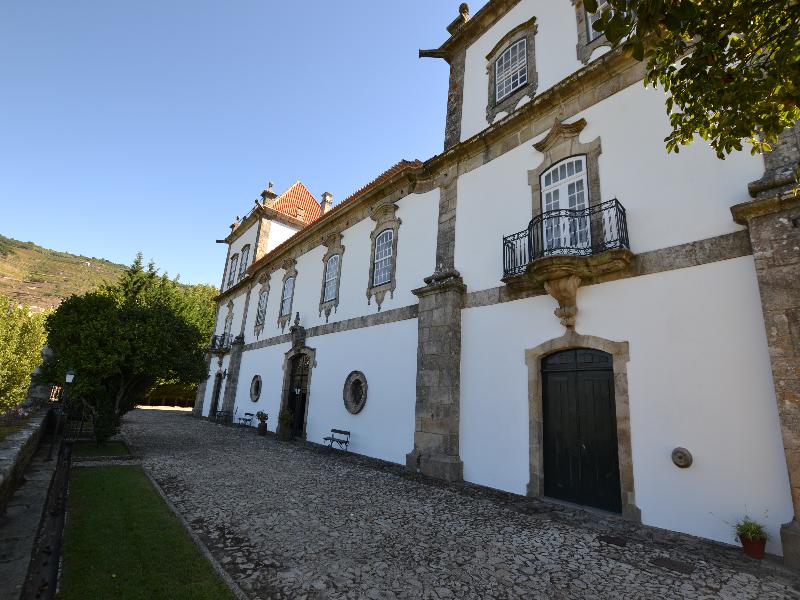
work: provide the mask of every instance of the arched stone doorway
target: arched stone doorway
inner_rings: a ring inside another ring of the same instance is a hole
[[[616,438],[619,497],[619,510],[624,518],[641,522],[641,513],[635,502],[627,377],[627,364],[629,360],[629,347],[627,342],[615,342],[598,337],[581,335],[569,329],[563,336],[546,342],[524,352],[528,369],[529,439],[530,479],[527,495],[539,497],[550,491],[552,486],[544,481],[549,472],[545,470],[545,421],[544,406],[545,386],[544,375],[549,370],[542,367],[551,367],[562,359],[577,360],[577,356],[560,353],[570,350],[588,350],[584,358],[602,359],[604,355],[610,357],[610,382],[608,372],[596,376],[594,385],[603,386],[603,380],[608,387],[608,400],[613,406],[613,420]],[[544,360],[552,355],[556,357],[549,363]]]
[[[214,418],[219,409],[219,404],[222,384],[223,378],[222,373],[218,372],[215,377],[214,384],[212,392],[212,398],[210,408],[208,414],[208,418]]]
[[[305,346],[301,346],[286,352],[284,364],[284,380],[281,405],[281,411],[286,410],[292,413],[293,418],[291,427],[284,433],[290,437],[298,437],[306,440],[306,427],[308,419],[312,372],[315,365],[315,350]]]

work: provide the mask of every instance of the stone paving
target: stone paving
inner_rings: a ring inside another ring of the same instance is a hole
[[[800,577],[774,561],[759,562],[743,557],[737,549],[544,502],[471,486],[445,484],[412,475],[397,466],[300,443],[255,436],[254,430],[219,426],[181,412],[137,410],[126,416],[123,432],[130,446],[218,561],[252,599],[394,599],[627,598],[800,598]]]

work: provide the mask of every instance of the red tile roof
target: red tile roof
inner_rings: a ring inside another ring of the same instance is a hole
[[[274,201],[271,208],[290,217],[298,219],[308,224],[312,223],[321,216],[321,209],[320,205],[314,197],[304,185],[299,181],[297,181]],[[298,214],[298,209],[302,209],[302,215]]]

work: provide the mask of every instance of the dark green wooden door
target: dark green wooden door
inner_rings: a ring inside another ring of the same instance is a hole
[[[546,357],[542,362],[543,379],[543,425],[544,491],[546,496],[617,512],[621,512],[621,506],[612,361],[611,355],[597,350],[576,349],[562,352]]]

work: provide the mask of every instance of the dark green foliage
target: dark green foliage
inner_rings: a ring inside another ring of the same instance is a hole
[[[800,3],[795,0],[608,0],[608,7],[593,27],[615,44],[623,44],[635,59],[648,61],[645,84],[661,85],[669,94],[667,105],[672,131],[665,140],[668,151],[678,152],[681,145],[690,144],[697,134],[709,142],[720,158],[742,149],[743,140],[751,144],[753,153],[767,151],[783,130],[794,125],[800,117]],[[584,0],[587,11],[597,11],[597,0]]]
[[[98,291],[68,298],[47,318],[48,344],[54,354],[44,369],[44,379],[60,383],[71,366],[77,374],[69,396],[72,402],[80,402],[94,420],[98,442],[106,439],[117,431],[121,415],[133,408],[151,388],[162,382],[192,385],[206,377],[204,353],[213,323],[213,301],[203,285],[200,289],[184,286],[164,275],[159,275],[153,263],[144,268],[140,254],[115,286],[105,286]]]

